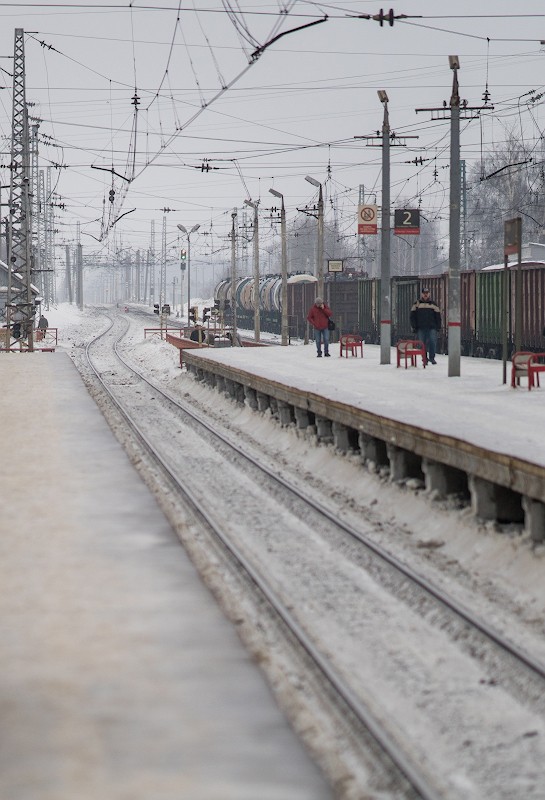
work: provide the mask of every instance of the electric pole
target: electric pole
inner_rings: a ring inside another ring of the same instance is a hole
[[[236,235],[237,213],[236,207],[231,214],[232,221],[231,234],[231,299],[232,321],[232,346],[235,346],[237,341],[237,318],[236,295],[237,269],[236,271]]]
[[[432,113],[432,119],[447,119],[450,113],[450,186],[448,304],[448,377],[458,377],[461,373],[461,321],[460,276],[461,189],[460,132],[460,119],[476,119],[478,114],[471,113],[485,110],[493,110],[493,106],[488,104],[488,97],[484,106],[469,107],[465,101],[460,102],[458,76],[460,65],[458,56],[449,56],[449,65],[453,73],[453,82],[450,102],[448,106],[445,101],[442,108],[426,108],[416,109],[417,113],[421,111],[428,111]]]
[[[389,119],[388,104],[389,100],[386,91],[378,89],[378,97],[384,108],[383,117],[382,131],[374,136],[359,136],[354,138],[367,140],[368,146],[382,146],[382,202],[381,225],[381,281],[380,285],[381,305],[380,330],[380,364],[391,364],[391,237],[390,214],[390,146],[406,146],[405,140],[417,138],[419,136],[409,136],[397,137],[395,133],[391,132]],[[373,141],[379,141],[380,145],[373,145]]]
[[[150,245],[149,252],[149,288],[150,304],[153,308],[155,297],[155,221],[151,219]]]
[[[280,218],[281,228],[281,346],[288,346],[288,337],[289,331],[287,307],[288,302],[287,297],[287,243],[286,216],[284,198],[283,194],[274,189],[269,189],[269,192],[281,200]]]
[[[252,208],[254,212],[253,225],[253,265],[254,287],[253,306],[254,304],[254,338],[256,342],[260,342],[260,283],[259,260],[259,216],[258,212],[259,200],[253,202],[250,200],[244,200],[244,203]]]

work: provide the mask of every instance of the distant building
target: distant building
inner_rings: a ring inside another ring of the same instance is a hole
[[[521,249],[523,261],[545,261],[545,244],[529,242],[531,243],[523,244]]]

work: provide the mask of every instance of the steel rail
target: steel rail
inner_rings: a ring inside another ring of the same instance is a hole
[[[444,792],[437,790],[407,756],[387,731],[316,648],[307,634],[265,579],[240,550],[224,533],[192,491],[182,484],[150,440],[115,397],[101,376],[100,372],[94,365],[89,353],[90,347],[111,331],[114,323],[111,319],[112,324],[87,345],[86,354],[89,365],[109,398],[144,448],[159,466],[173,486],[198,517],[204,522],[250,579],[252,583],[273,609],[331,686],[360,724],[364,726],[382,749],[391,762],[423,800],[444,800]],[[114,352],[123,365],[185,413],[184,407],[122,359],[117,349],[118,340],[114,346]],[[210,432],[230,446],[231,443],[210,427],[206,426]],[[250,458],[251,463],[258,467],[258,462]],[[188,412],[195,421],[200,422],[192,413]],[[121,339],[128,329],[128,325]]]
[[[212,435],[218,436],[240,456],[296,497],[310,505],[330,522],[363,545],[422,589],[445,607],[478,631],[533,672],[540,678],[545,680],[545,664],[538,661],[494,628],[474,614],[470,608],[437,587],[429,580],[404,563],[381,546],[349,524],[341,520],[323,504],[306,494],[301,487],[296,488],[280,475],[276,473],[250,455],[224,433],[220,434],[205,418],[191,407],[151,381],[135,367],[127,363],[119,354],[116,345],[115,352],[122,363],[151,387],[168,399],[202,426]]]
[[[424,776],[375,717],[316,648],[307,634],[275,593],[268,582],[224,533],[191,490],[181,484],[155,447],[112,394],[93,364],[88,351],[90,346],[108,333],[115,323],[111,319],[111,325],[86,347],[87,359],[96,376],[118,410],[146,449],[159,464],[169,479],[193,510],[206,524],[248,576],[295,637],[358,721],[364,726],[419,795],[426,800],[438,800],[445,795]],[[336,527],[363,545],[390,566],[472,627],[539,677],[545,680],[545,667],[478,617],[468,608],[442,590],[349,524],[340,520],[324,505],[297,488],[246,452],[228,436],[219,432],[198,412],[150,380],[121,356],[118,347],[129,328],[128,320],[125,330],[113,345],[114,354],[124,366],[180,410],[235,451],[238,455],[294,496],[308,504]]]

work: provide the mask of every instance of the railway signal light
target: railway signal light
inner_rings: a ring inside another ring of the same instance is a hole
[[[180,259],[183,264],[187,261],[187,253],[186,249],[182,249],[180,255]]]
[[[191,307],[189,311],[189,316],[192,322],[196,323],[198,312],[198,308],[196,307]]]
[[[115,190],[111,189],[109,192],[109,202],[112,203],[114,202],[115,198]]]
[[[204,324],[209,318],[211,309],[206,307],[203,310],[202,320]]]

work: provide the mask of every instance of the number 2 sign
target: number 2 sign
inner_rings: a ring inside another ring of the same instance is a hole
[[[394,234],[411,234],[416,235],[420,233],[420,209],[399,209],[394,211]]]

